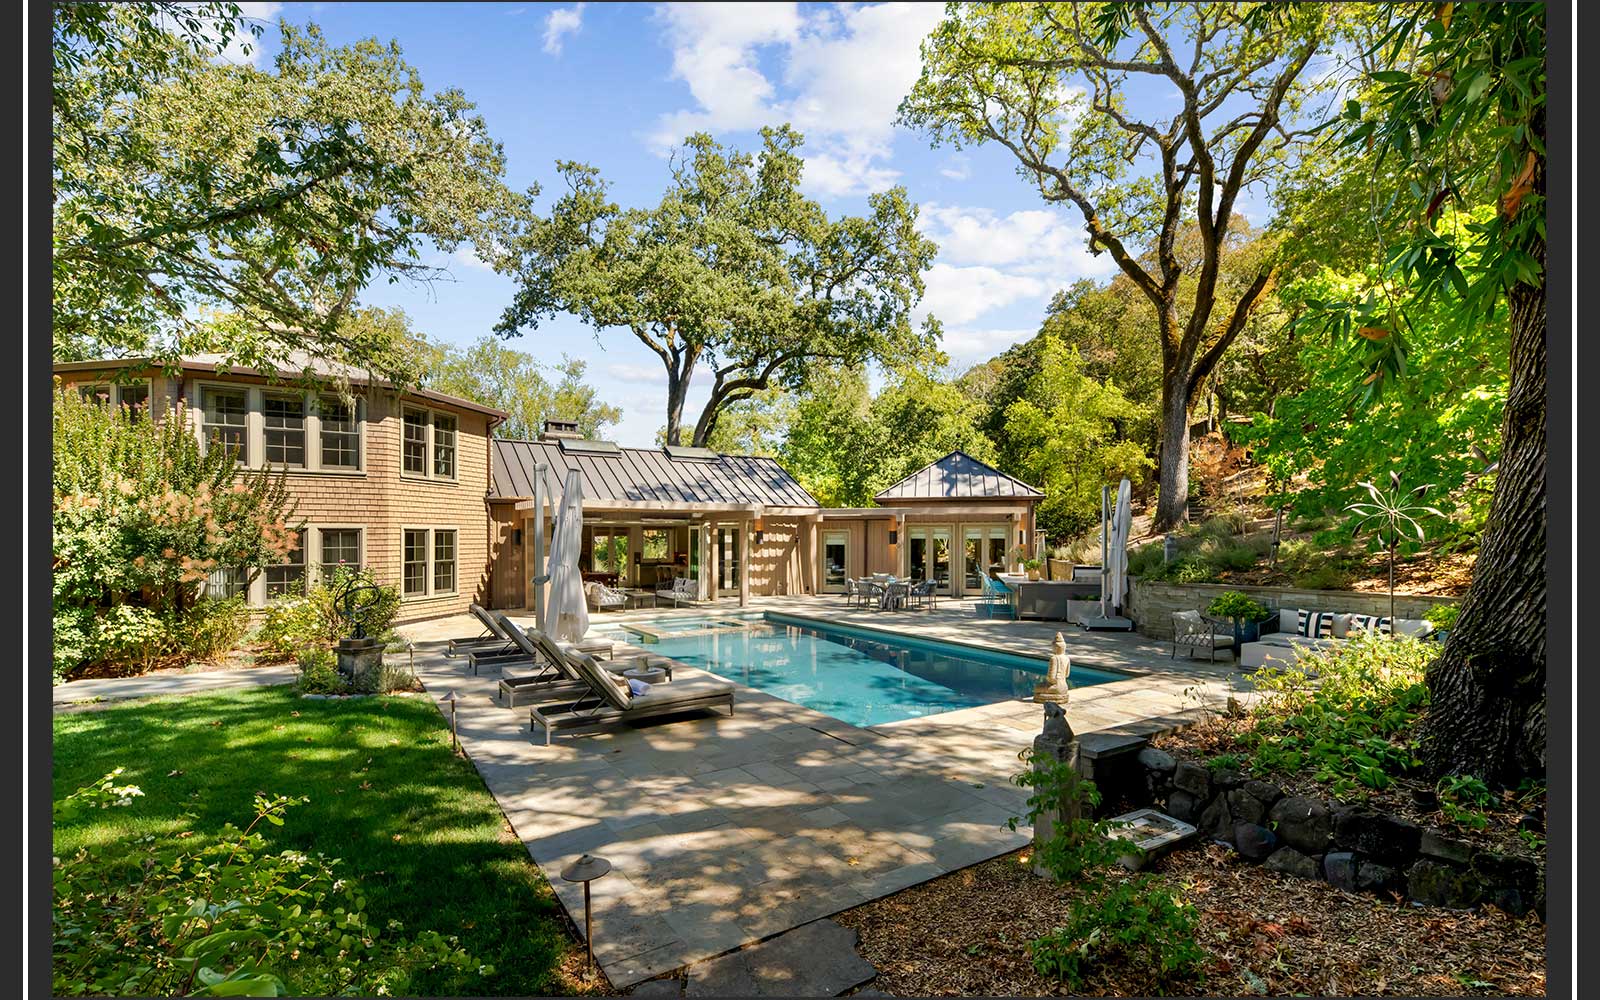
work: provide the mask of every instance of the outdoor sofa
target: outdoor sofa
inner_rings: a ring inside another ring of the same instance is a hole
[[[1402,634],[1425,639],[1433,630],[1432,623],[1422,619],[1394,619],[1384,616],[1285,608],[1279,610],[1274,631],[1263,633],[1258,641],[1245,643],[1239,649],[1240,668],[1253,669],[1266,665],[1281,667],[1291,665],[1306,651],[1320,651],[1340,647],[1361,629],[1373,629],[1384,634]]]

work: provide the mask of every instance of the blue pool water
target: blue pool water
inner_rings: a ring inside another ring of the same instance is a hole
[[[762,619],[735,619],[719,616],[705,619],[671,619],[658,625],[621,626],[623,640],[858,726],[868,726],[1030,696],[1047,667],[1042,660],[900,637],[880,637],[868,632]],[[1123,675],[1073,666],[1072,686],[1081,687],[1123,679]]]

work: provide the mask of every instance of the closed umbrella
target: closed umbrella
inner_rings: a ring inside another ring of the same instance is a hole
[[[582,488],[578,472],[572,469],[567,476],[555,522],[549,560],[550,590],[545,617],[545,626],[551,636],[559,641],[576,642],[586,634],[589,624],[587,607],[579,565],[582,542]]]
[[[1112,528],[1113,540],[1110,553],[1112,574],[1111,579],[1111,603],[1116,614],[1121,614],[1127,587],[1128,546],[1131,533],[1131,483],[1125,478],[1119,483]]]

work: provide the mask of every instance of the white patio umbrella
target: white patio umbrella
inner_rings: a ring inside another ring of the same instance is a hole
[[[559,641],[576,642],[588,631],[589,619],[579,564],[582,541],[582,489],[578,471],[569,470],[555,521],[548,565],[550,588],[545,616],[545,627],[550,635]]]
[[[1119,484],[1112,522],[1112,539],[1108,556],[1108,567],[1111,571],[1111,604],[1114,614],[1121,614],[1127,587],[1128,546],[1131,533],[1131,484],[1125,477]]]

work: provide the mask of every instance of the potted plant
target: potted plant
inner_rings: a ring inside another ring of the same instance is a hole
[[[1024,561],[1023,566],[1030,580],[1038,580],[1040,577],[1040,570],[1043,564],[1039,558],[1031,558]]]
[[[1460,606],[1455,603],[1433,605],[1423,617],[1434,625],[1434,634],[1438,642],[1442,643],[1446,641],[1449,632],[1455,624],[1460,612]]]
[[[1227,591],[1215,598],[1208,606],[1207,612],[1211,617],[1231,619],[1233,626],[1233,633],[1236,650],[1245,643],[1258,641],[1260,636],[1260,623],[1271,615],[1266,607],[1240,591]]]

